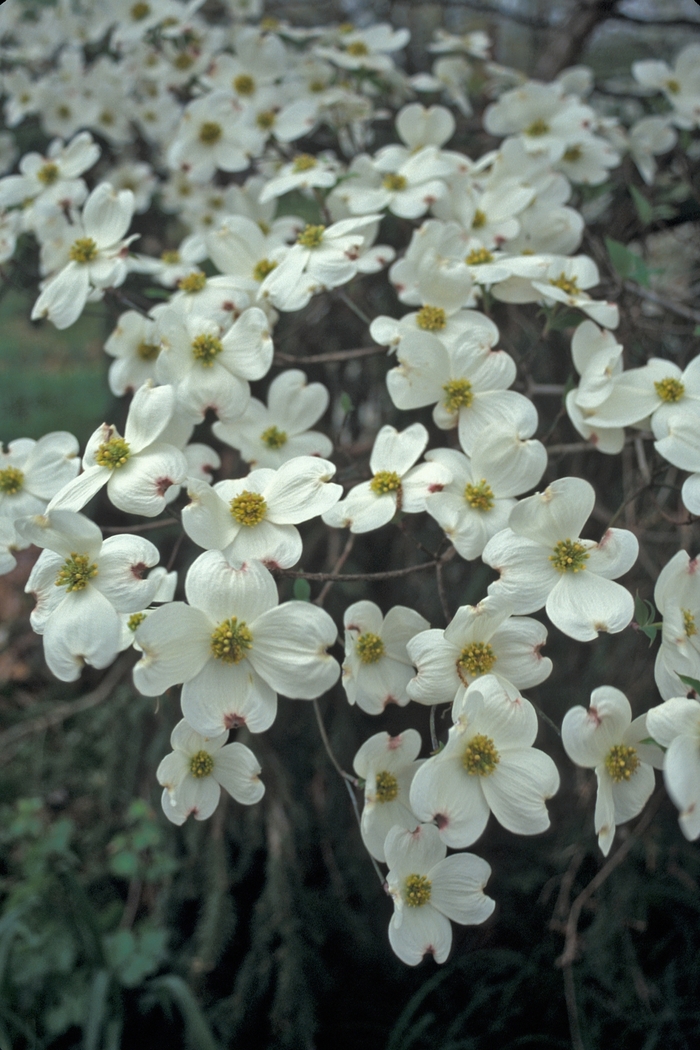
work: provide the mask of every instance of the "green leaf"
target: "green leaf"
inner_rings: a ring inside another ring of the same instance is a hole
[[[109,867],[112,873],[118,876],[129,878],[135,875],[138,870],[139,864],[139,859],[137,853],[126,850],[113,856],[109,862]]]
[[[302,578],[298,578],[294,581],[293,590],[293,594],[295,599],[308,602],[310,600],[311,588],[308,580]]]
[[[578,326],[582,320],[579,311],[568,309],[564,310],[556,310],[550,316],[548,324],[550,331],[559,331]]]
[[[693,331],[694,336],[700,336],[700,324],[695,327],[694,332]]]
[[[700,681],[694,678],[680,674],[677,675],[683,683],[687,685],[700,695]]]
[[[100,968],[95,974],[92,980],[87,1001],[87,1014],[84,1027],[84,1035],[83,1050],[99,1050],[100,1044],[100,1037],[106,1019],[110,978],[109,971]]]
[[[148,288],[143,291],[144,296],[149,299],[164,300],[169,300],[171,293],[165,289],[157,288]]]
[[[649,270],[643,259],[620,242],[606,236],[605,242],[612,265],[615,270],[622,279],[630,279],[643,286],[649,286]]]
[[[347,393],[343,392],[340,398],[340,405],[343,411],[346,415],[352,412],[354,406],[350,397]]]
[[[648,225],[652,221],[653,215],[653,208],[651,204],[642,193],[633,186],[630,186],[630,193],[634,202],[636,210],[640,220],[644,225]]]

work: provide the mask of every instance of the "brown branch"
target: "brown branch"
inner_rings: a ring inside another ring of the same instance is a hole
[[[613,19],[627,22],[640,27],[648,26],[657,30],[666,27],[694,28],[700,31],[700,20],[694,20],[683,18],[659,19],[646,19],[638,18],[622,12],[616,12],[609,16]]]
[[[303,571],[287,570],[275,570],[276,575],[285,577],[306,579],[312,581],[324,582],[328,581],[341,582],[370,581],[402,577],[417,572],[435,568],[453,556],[454,548],[450,548],[441,558],[416,565],[406,567],[402,569],[392,570],[376,573],[358,573],[350,574],[328,573],[308,573]]]
[[[673,302],[658,293],[630,282],[626,281],[624,285],[625,290],[632,292],[642,298],[659,305],[671,312],[693,322],[700,323],[700,311],[691,308],[682,304]]]
[[[360,358],[386,352],[386,348],[378,346],[364,347],[348,350],[303,356],[299,356],[282,353],[278,353],[274,355],[273,363],[280,364],[309,364],[342,361]]]
[[[355,540],[355,534],[350,533],[344,548],[332,570],[333,574],[337,575],[352,551]],[[328,580],[324,585],[321,591],[313,603],[317,605],[322,606],[328,593],[334,585],[335,580]]]

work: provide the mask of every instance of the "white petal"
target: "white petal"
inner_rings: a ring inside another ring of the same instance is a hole
[[[291,698],[310,699],[319,696],[330,688],[339,677],[340,669],[337,661],[325,651],[336,641],[337,629],[331,618],[324,610],[304,602],[288,602],[259,616],[252,627],[254,640],[249,658],[254,667],[273,689]]]
[[[137,627],[136,638],[143,652],[143,656],[134,668],[134,684],[143,695],[158,696],[171,686],[188,680],[199,672],[211,655],[212,624],[201,611],[178,601],[156,609]]]
[[[217,624],[235,615],[249,625],[263,614],[277,605],[278,599],[277,589],[274,580],[268,570],[258,562],[252,562],[233,568],[220,551],[209,551],[199,556],[189,569],[185,584],[187,598],[191,605],[204,611],[209,619]]]
[[[559,775],[553,760],[543,752],[533,748],[525,748],[521,750],[508,750],[501,754],[499,764],[492,775],[482,778],[482,788],[487,802],[497,820],[508,830],[517,834],[531,835],[545,831],[551,825],[545,802],[555,794],[559,787]]]
[[[235,742],[224,747],[216,754],[214,768],[212,775],[237,802],[246,805],[256,804],[263,797],[265,789],[259,778],[261,768],[253,752],[243,744]]]
[[[595,492],[592,485],[583,479],[575,477],[557,479],[543,492],[520,501],[512,511],[509,526],[517,535],[528,538],[543,545],[554,547],[558,541],[577,539],[593,509],[595,498]]]
[[[277,695],[253,670],[247,659],[238,664],[228,664],[210,657],[199,672],[182,686],[181,703],[183,714],[190,724],[202,735],[209,737],[244,724],[253,733],[265,731],[273,724],[277,710]]]
[[[580,641],[594,640],[599,632],[617,633],[623,630],[631,621],[634,614],[634,601],[630,592],[619,584],[585,571],[575,573],[564,573],[549,595],[546,605],[546,612],[552,622],[567,635]]]
[[[429,904],[420,907],[403,909],[400,925],[395,914],[389,923],[389,942],[396,955],[405,963],[412,966],[419,964],[425,954],[432,954],[438,963],[445,962],[450,950],[452,941],[452,932],[449,920]]]
[[[475,925],[483,922],[492,914],[496,903],[484,893],[483,889],[491,875],[491,869],[487,862],[470,853],[459,853],[446,858],[428,872],[431,883],[431,904],[451,920],[464,925]]]
[[[55,676],[63,681],[75,681],[80,675],[85,662],[97,668],[103,668],[112,663],[118,653],[121,636],[121,623],[113,607],[104,596],[89,585],[83,590],[69,593],[49,618],[44,633],[44,651],[47,664]]]

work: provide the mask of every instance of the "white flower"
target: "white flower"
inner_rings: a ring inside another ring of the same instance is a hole
[[[372,856],[385,863],[384,843],[388,833],[395,825],[414,831],[419,822],[410,809],[408,799],[411,781],[421,763],[417,759],[421,746],[420,734],[414,729],[408,729],[396,737],[384,732],[378,733],[366,740],[355,755],[353,767],[358,776],[365,780],[364,795],[365,800],[361,820],[361,832],[364,844]]]
[[[219,551],[207,551],[191,565],[184,587],[189,604],[175,601],[153,611],[137,629],[136,639],[145,654],[133,670],[136,687],[145,695],[159,695],[176,683],[184,683],[181,700],[184,715],[195,730],[209,737],[243,723],[254,733],[270,727],[276,715],[278,691],[293,698],[308,699],[319,696],[336,682],[341,668],[325,649],[336,641],[337,629],[326,612],[308,602],[292,601],[280,606],[275,581],[261,563],[253,561],[234,569]]]
[[[272,381],[268,391],[267,406],[252,397],[243,414],[236,420],[229,422],[215,422],[212,427],[213,434],[220,440],[238,450],[242,458],[252,466],[277,468],[297,456],[319,456],[327,459],[333,451],[333,444],[326,435],[309,429],[322,417],[328,406],[329,396],[327,388],[321,383],[308,383],[304,371],[292,369],[283,372]]]
[[[651,358],[644,367],[624,371],[614,378],[612,389],[603,403],[597,406],[590,419],[592,424],[603,427],[622,427],[639,423],[650,417],[659,450],[668,459],[667,452],[673,455],[675,444],[673,440],[663,441],[669,436],[670,418],[674,416],[674,427],[678,425],[683,415],[687,415],[689,424],[695,424],[700,413],[700,355],[697,355],[683,371],[673,362],[658,358]]]
[[[453,703],[453,721],[459,716],[467,687],[483,675],[494,676],[503,688],[512,692],[542,683],[552,671],[552,661],[540,654],[547,638],[547,631],[543,624],[529,617],[513,617],[508,603],[488,596],[475,606],[461,606],[445,631],[434,629],[417,634],[408,644],[408,653],[416,668],[416,674],[408,684],[407,691],[411,699],[422,704]]]
[[[509,527],[490,539],[483,553],[483,560],[500,573],[500,579],[488,587],[489,593],[505,597],[512,602],[516,613],[529,613],[545,606],[548,617],[564,633],[583,642],[594,639],[599,631],[617,633],[625,628],[633,618],[634,604],[631,594],[614,580],[632,567],[638,555],[638,542],[633,533],[623,529],[608,529],[598,544],[579,536],[594,507],[595,491],[588,482],[579,478],[563,478],[555,481],[542,492],[520,501],[510,514]]]
[[[204,820],[211,816],[218,804],[222,787],[238,802],[245,805],[257,803],[263,796],[265,788],[259,778],[261,769],[252,751],[240,742],[226,744],[228,730],[212,738],[201,736],[183,719],[175,727],[171,735],[171,746],[175,749],[160,762],[156,774],[159,783],[163,786],[162,807],[165,814],[174,824],[182,825],[191,813],[198,820]]]
[[[532,287],[540,293],[545,304],[549,305],[558,302],[573,308],[578,308],[604,327],[612,329],[616,328],[619,322],[619,310],[615,303],[594,300],[587,294],[586,289],[597,286],[600,282],[599,272],[595,263],[587,256],[581,255],[572,258],[554,257],[551,262],[547,273],[543,278],[532,280]]]
[[[577,706],[567,711],[562,724],[562,742],[569,758],[579,766],[595,769],[598,785],[595,813],[595,828],[601,850],[606,857],[609,852],[615,835],[616,826],[633,818],[641,812],[655,786],[653,767],[661,768],[664,760],[663,751],[652,744],[643,743],[649,736],[646,714],[632,721],[630,702],[622,692],[610,686],[603,686],[592,691],[590,708]]]
[[[88,132],[82,132],[66,145],[58,138],[51,143],[45,156],[33,152],[24,155],[19,163],[20,174],[0,179],[0,208],[21,204],[26,208],[29,202],[36,204],[49,204],[55,207],[76,206],[82,204],[87,195],[87,189],[80,175],[95,164],[101,151]]]
[[[282,165],[276,173],[266,184],[260,195],[260,203],[265,203],[294,190],[302,190],[315,188],[328,189],[333,187],[343,170],[334,155],[330,154],[314,156],[303,152],[287,163]]]
[[[23,438],[10,442],[7,453],[0,448],[0,518],[7,518],[11,523],[24,516],[43,513],[50,499],[76,476],[80,466],[78,441],[74,436],[66,432],[53,432],[37,440]]]
[[[691,688],[679,678],[679,674],[700,680],[700,580],[697,558],[691,559],[686,551],[681,550],[663,567],[657,579],[654,592],[654,601],[663,618],[660,646],[656,658],[654,672],[657,687],[664,699],[681,696]]]
[[[430,825],[422,825],[412,832],[397,826],[388,833],[385,849],[389,871],[387,877],[388,890],[394,901],[395,910],[389,925],[389,938],[392,949],[402,961],[409,965],[417,965],[426,954],[432,954],[438,963],[444,962],[449,954],[452,938],[450,920],[463,925],[476,925],[485,921],[493,912],[496,903],[483,892],[492,869],[484,860],[472,854],[462,853],[446,857],[446,847],[441,841],[436,828]]]
[[[82,509],[106,483],[108,497],[114,506],[128,513],[153,517],[165,510],[167,493],[171,486],[183,483],[187,474],[187,463],[182,451],[162,440],[162,436],[172,417],[175,405],[174,390],[169,386],[154,387],[150,381],[136,391],[129,409],[123,438],[113,425],[103,424],[90,436],[83,459],[83,473],[68,484],[52,499],[48,509],[60,508],[76,511]]]
[[[421,820],[436,821],[440,836],[446,845],[458,849],[471,845],[484,832],[490,811],[506,829],[517,834],[533,835],[545,831],[551,823],[544,803],[558,791],[559,777],[555,764],[549,756],[531,746],[537,734],[537,718],[534,708],[525,698],[507,691],[493,675],[487,675],[471,685],[465,695],[458,721],[451,729],[446,747],[422,765],[414,777],[410,794],[411,808]]]
[[[349,529],[356,534],[374,530],[388,523],[399,510],[408,513],[418,513],[425,509],[425,499],[429,492],[441,488],[451,480],[451,473],[440,463],[429,463],[413,466],[428,443],[428,432],[422,424],[416,422],[401,432],[388,425],[382,427],[376,437],[370,459],[370,468],[374,476],[372,480],[353,487],[344,499],[322,515],[324,522],[332,527]]]
[[[344,615],[345,637],[345,659],[342,669],[342,683],[349,702],[356,705],[369,714],[380,714],[389,702],[404,706],[410,700],[405,688],[413,675],[412,661],[407,653],[407,644],[417,634],[429,628],[429,623],[414,610],[400,605],[390,609],[384,619],[377,604],[369,601],[361,601],[349,606]]]
[[[233,172],[243,171],[248,168],[250,162],[247,150],[241,140],[239,121],[239,109],[233,95],[226,91],[214,91],[192,101],[185,109],[178,129],[167,153],[168,164],[171,168],[184,170],[195,182],[208,182],[218,170]]]
[[[22,538],[45,548],[32,570],[25,591],[35,595],[37,603],[31,617],[32,628],[44,637],[44,653],[49,668],[61,681],[76,681],[86,663],[98,668],[108,667],[120,650],[121,622],[118,614],[142,610],[150,604],[158,588],[158,580],[142,579],[142,573],[160,560],[158,550],[152,543],[136,535],[114,535],[103,541],[99,527],[80,514],[67,510],[54,510],[47,515],[23,519],[17,528]]]
[[[134,310],[130,310],[120,315],[117,326],[110,335],[104,346],[105,352],[115,359],[110,366],[108,375],[109,387],[116,397],[137,389],[147,382],[155,378],[156,367],[155,363],[160,351],[160,342],[156,332],[156,323],[151,317],[146,317]]]
[[[183,511],[182,520],[185,531],[200,547],[221,550],[232,565],[252,558],[280,568],[289,568],[297,563],[302,553],[302,540],[295,525],[328,511],[342,495],[342,486],[330,482],[337,468],[329,461],[309,456],[299,456],[282,465],[278,470],[259,468],[243,478],[222,481],[211,487],[207,483],[190,479],[188,494],[192,502]]]
[[[674,697],[647,712],[647,726],[650,736],[662,747],[667,749],[664,758],[664,778],[667,791],[680,812],[679,821],[682,832],[688,840],[696,840],[700,835],[700,701],[685,697]]]

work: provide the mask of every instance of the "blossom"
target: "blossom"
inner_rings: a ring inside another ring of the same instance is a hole
[[[35,441],[28,438],[22,438],[11,441],[6,452],[0,447],[0,518],[7,518],[12,523],[21,517],[43,513],[52,497],[76,476],[80,466],[78,441],[74,436],[67,432],[52,432]]]
[[[458,849],[469,846],[478,839],[484,830],[491,812],[506,829],[517,834],[533,835],[545,831],[551,823],[544,803],[558,791],[559,777],[555,764],[549,756],[531,746],[537,734],[537,715],[529,701],[503,686],[493,675],[486,675],[471,685],[465,694],[458,719],[451,729],[445,748],[422,765],[414,777],[410,793],[411,808],[422,821],[436,821],[440,837],[447,846]]]
[[[679,811],[679,825],[686,838],[692,842],[700,836],[700,701],[683,696],[671,698],[647,712],[647,727],[650,735],[658,745],[666,749],[663,766],[664,778],[667,791]]]
[[[345,658],[342,668],[342,683],[349,702],[356,705],[369,714],[380,714],[389,702],[404,706],[410,700],[405,688],[413,675],[412,661],[407,652],[407,645],[413,637],[429,628],[429,623],[414,610],[400,605],[392,607],[384,619],[378,606],[370,601],[359,601],[347,608],[344,615],[345,637]]]
[[[221,552],[212,550],[199,556],[188,571],[184,589],[189,603],[173,602],[154,610],[137,629],[136,639],[144,654],[134,669],[134,682],[140,693],[157,697],[174,684],[183,683],[181,702],[184,716],[196,731],[209,738],[237,725],[246,724],[252,732],[262,732],[273,723],[277,708],[277,692],[300,700],[318,697],[336,682],[341,668],[325,649],[336,641],[337,629],[325,611],[307,602],[293,601],[278,606],[277,588],[271,575],[261,563],[254,561],[232,568]]]
[[[384,732],[377,733],[364,742],[356,754],[353,763],[354,771],[365,781],[364,792],[364,804],[361,820],[361,832],[364,844],[372,856],[385,863],[384,842],[390,830],[396,825],[413,832],[419,823],[409,807],[408,798],[411,781],[421,763],[417,759],[421,746],[420,734],[414,729],[408,729],[396,737]]]
[[[663,698],[668,699],[686,694],[690,687],[678,677],[682,675],[700,680],[700,581],[697,558],[691,558],[686,551],[681,550],[676,553],[662,569],[655,584],[654,601],[663,618],[661,630],[661,642],[655,661],[654,674],[657,687]]]
[[[602,686],[592,691],[590,708],[577,706],[567,711],[562,724],[562,742],[570,759],[578,765],[595,770],[598,786],[595,813],[595,829],[603,856],[607,856],[612,845],[617,825],[624,823],[640,813],[654,789],[655,783],[653,767],[662,768],[664,757],[660,748],[644,742],[649,736],[646,714],[632,721],[630,702],[621,691],[609,686]]]
[[[109,385],[113,394],[120,396],[141,386],[148,381],[155,379],[156,367],[155,363],[160,351],[160,341],[156,333],[156,321],[133,310],[121,314],[116,327],[108,338],[104,346],[105,352],[115,359],[110,366],[108,376]]]
[[[251,750],[239,742],[227,744],[228,730],[210,739],[198,733],[183,719],[174,728],[171,735],[172,752],[160,762],[156,774],[158,781],[164,788],[162,796],[162,808],[169,820],[181,826],[191,813],[198,820],[206,820],[218,806],[222,786],[237,802],[246,805],[257,803],[263,796],[265,788],[259,778],[261,768]]]
[[[452,940],[451,920],[463,925],[477,925],[485,921],[493,912],[496,903],[482,891],[491,874],[491,868],[484,860],[472,854],[462,853],[446,857],[446,848],[435,827],[424,824],[412,832],[400,827],[393,828],[387,836],[385,850],[389,871],[387,877],[388,892],[393,897],[395,910],[389,925],[389,939],[392,948],[401,960],[409,965],[417,965],[425,954],[432,954],[438,963],[444,962],[449,954]]]
[[[612,389],[605,400],[597,406],[591,417],[591,423],[603,427],[621,427],[637,424],[651,417],[651,425],[663,455],[667,451],[672,454],[676,443],[671,440],[664,442],[664,438],[670,436],[670,421],[673,416],[673,424],[676,428],[684,415],[689,423],[694,424],[700,412],[700,354],[683,370],[674,362],[658,358],[651,358],[645,366],[625,371],[614,377]]]
[[[593,508],[596,493],[590,483],[580,478],[563,478],[555,481],[542,492],[521,500],[511,512],[509,527],[490,539],[483,552],[482,559],[500,573],[500,579],[490,585],[488,592],[511,600],[515,612],[526,613],[545,607],[549,619],[566,634],[581,641],[593,640],[600,630],[618,634],[632,619],[634,604],[631,594],[614,580],[632,567],[638,555],[638,541],[632,532],[622,529],[609,528],[599,542],[580,538],[580,534]]]

